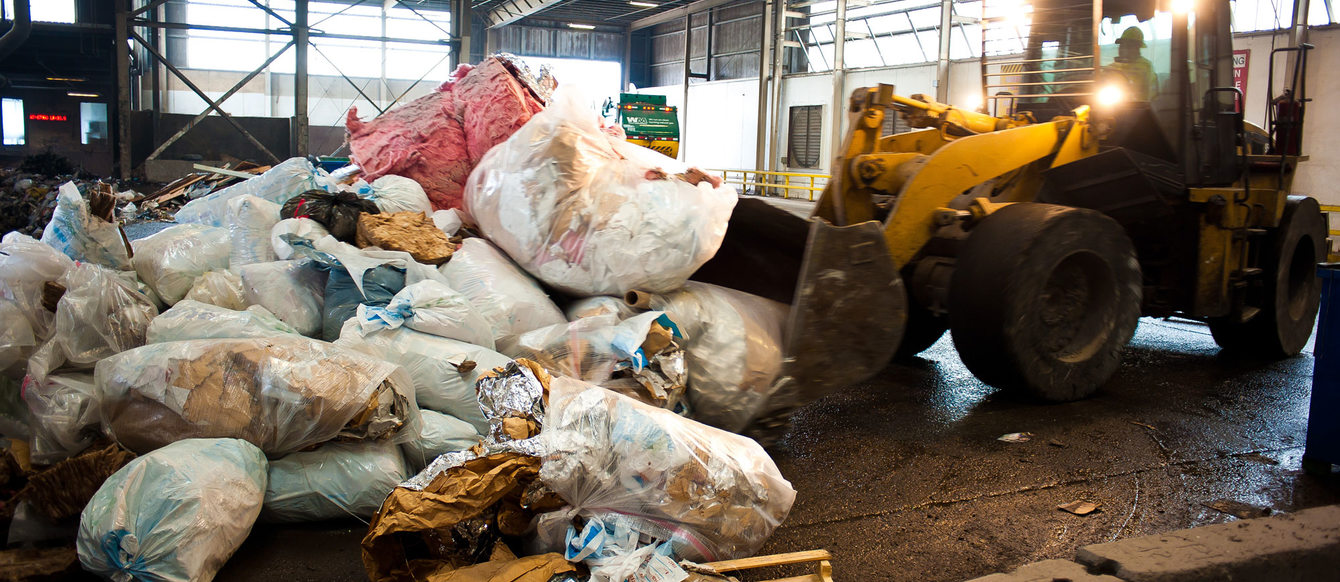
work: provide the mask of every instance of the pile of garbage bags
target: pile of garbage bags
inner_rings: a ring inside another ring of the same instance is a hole
[[[27,443],[35,480],[77,473],[92,484],[63,493],[61,514],[38,494],[9,526],[13,532],[61,531],[51,515],[78,515],[77,553],[84,568],[110,579],[209,580],[244,541],[253,523],[357,519],[370,523],[362,557],[372,580],[486,579],[524,571],[616,582],[679,569],[679,560],[711,561],[751,556],[786,518],[795,493],[759,443],[738,434],[766,410],[782,375],[785,305],[687,279],[721,244],[737,194],[715,177],[611,136],[575,93],[522,73],[510,59],[491,57],[475,68],[463,67],[438,92],[364,124],[350,112],[350,144],[362,170],[328,174],[301,157],[184,205],[172,226],[133,242],[114,224],[83,212],[77,189],[61,189],[62,209],[40,241],[12,232],[0,240],[0,395],[20,412],[0,414],[4,435]]]

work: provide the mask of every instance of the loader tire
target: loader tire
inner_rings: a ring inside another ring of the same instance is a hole
[[[1123,228],[1111,218],[1093,210],[1035,203],[1019,203],[1002,208],[984,219],[973,230],[960,252],[949,289],[950,330],[961,360],[981,381],[1011,392],[1048,401],[1070,401],[1087,397],[1105,383],[1119,366],[1122,349],[1134,333],[1141,307],[1141,273],[1134,248]]]
[[[1269,235],[1263,249],[1262,263],[1264,284],[1259,301],[1260,312],[1247,322],[1225,319],[1214,319],[1209,322],[1214,341],[1224,350],[1248,356],[1275,359],[1297,355],[1310,339],[1319,310],[1321,281],[1317,274],[1317,264],[1326,260],[1327,221],[1315,199],[1302,196],[1289,196],[1279,227]]]

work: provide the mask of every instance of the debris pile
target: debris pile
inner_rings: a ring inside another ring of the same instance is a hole
[[[0,427],[11,443],[0,467],[11,529],[45,533],[57,543],[75,544],[82,567],[110,579],[210,579],[241,544],[254,521],[371,520],[361,551],[373,581],[570,579],[620,582],[681,571],[680,563],[752,556],[786,517],[796,494],[758,443],[737,434],[763,413],[780,382],[785,305],[686,279],[717,251],[737,195],[713,176],[611,138],[571,94],[549,92],[501,57],[463,69],[437,93],[362,125],[351,116],[349,138],[362,168],[329,174],[298,157],[267,168],[207,169],[136,201],[147,206],[188,199],[168,229],[131,241],[101,188],[57,187],[55,217],[40,241],[15,231],[0,240]]]

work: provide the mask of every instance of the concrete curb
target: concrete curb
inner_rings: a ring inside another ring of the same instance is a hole
[[[969,582],[1034,582],[1067,579],[1076,582],[1141,582],[1258,581],[1267,582],[1340,581],[1340,504],[1303,510],[1290,514],[1232,522],[1084,547],[1077,552],[1076,563],[1063,560],[1051,560],[1025,565],[1009,574],[992,574]]]

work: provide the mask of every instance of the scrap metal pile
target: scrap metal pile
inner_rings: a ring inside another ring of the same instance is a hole
[[[299,157],[189,202],[176,213],[176,224],[134,242],[71,185],[60,188],[52,220],[38,240],[13,231],[0,241],[0,431],[12,441],[1,466],[10,544],[75,543],[82,568],[113,580],[210,580],[242,543],[256,520],[300,522],[354,517],[371,523],[361,549],[368,576],[375,582],[421,580],[683,580],[680,561],[712,561],[752,556],[786,517],[796,494],[760,445],[738,434],[764,410],[781,369],[784,304],[687,279],[719,250],[737,194],[717,178],[619,139],[577,95],[498,56],[461,68],[440,90],[371,121],[348,120],[355,167],[329,174]]]

